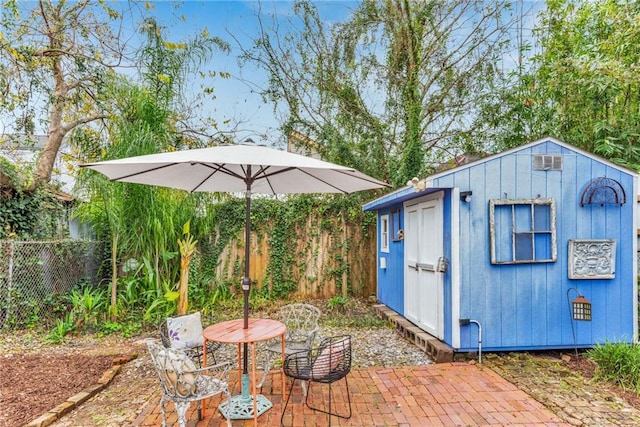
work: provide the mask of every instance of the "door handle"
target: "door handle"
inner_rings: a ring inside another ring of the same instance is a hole
[[[420,269],[432,272],[435,272],[435,268],[433,264],[423,263],[416,263],[417,268],[421,268]]]

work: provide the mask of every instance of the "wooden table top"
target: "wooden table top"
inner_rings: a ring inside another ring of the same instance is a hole
[[[286,326],[280,321],[270,319],[250,318],[248,321],[248,329],[243,329],[244,323],[244,319],[236,319],[218,323],[210,326],[204,329],[203,335],[207,340],[225,343],[253,343],[271,339],[283,335],[286,330]]]

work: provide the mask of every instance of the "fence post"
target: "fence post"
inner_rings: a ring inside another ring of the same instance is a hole
[[[12,301],[13,274],[14,252],[14,245],[15,245],[13,240],[9,240],[9,256],[7,280],[7,304],[5,316],[5,319],[2,325],[3,326],[9,323]]]

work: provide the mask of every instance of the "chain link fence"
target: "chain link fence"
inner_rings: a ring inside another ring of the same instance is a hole
[[[0,240],[0,331],[33,326],[48,326],[54,323],[56,317],[66,310],[59,297],[81,283],[96,285],[100,282],[99,272],[103,257],[104,245],[100,242],[84,240],[28,241]]]

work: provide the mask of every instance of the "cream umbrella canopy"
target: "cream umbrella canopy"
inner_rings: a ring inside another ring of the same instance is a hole
[[[244,192],[246,201],[245,246],[245,266],[242,286],[244,297],[244,329],[248,328],[248,303],[251,280],[249,276],[249,259],[251,194],[341,193],[345,194],[388,186],[387,184],[351,168],[288,152],[254,144],[237,144],[146,155],[79,165],[80,167],[93,169],[105,175],[110,180],[175,188],[193,192]],[[247,353],[245,347],[243,373],[247,374]]]

